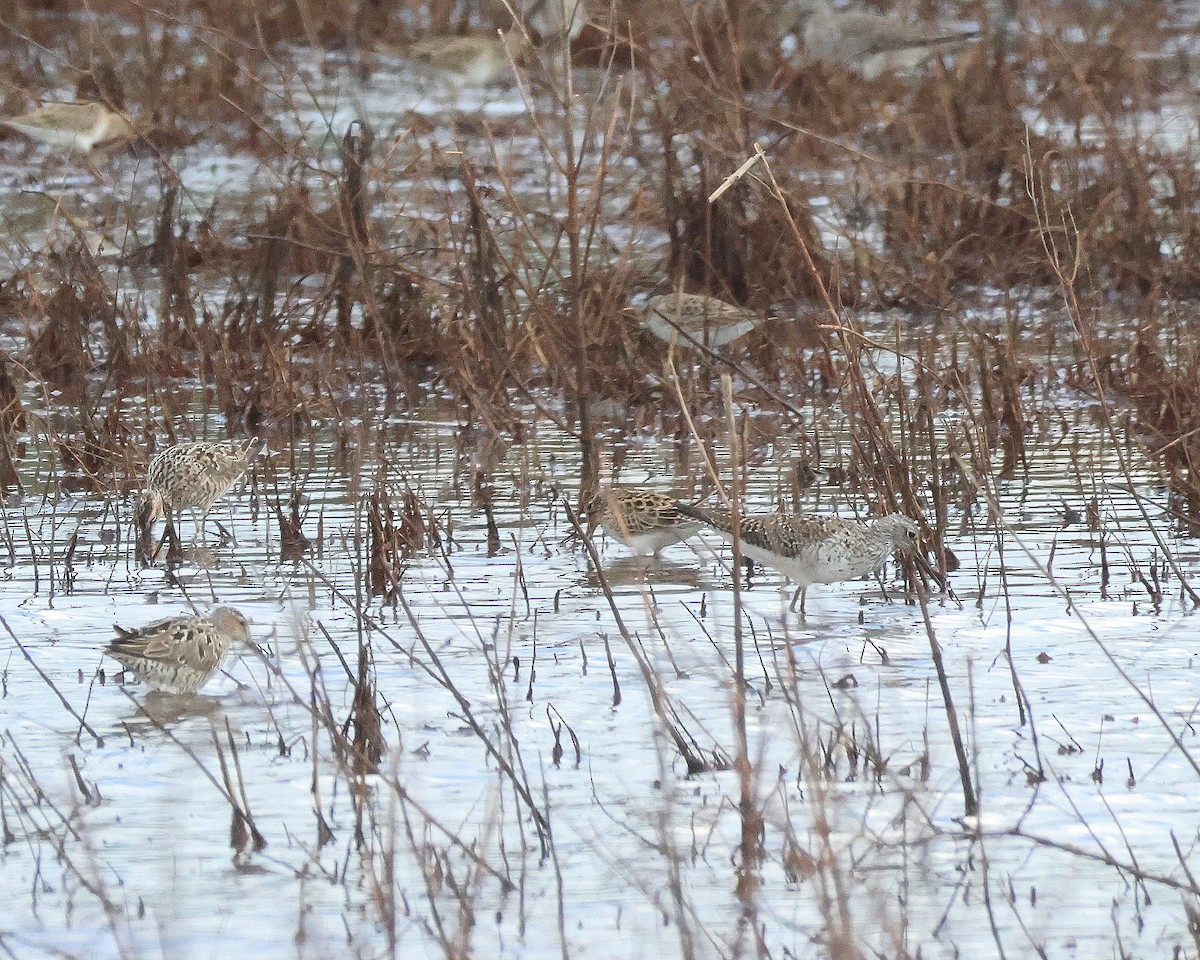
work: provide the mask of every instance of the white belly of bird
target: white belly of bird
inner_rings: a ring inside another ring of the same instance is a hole
[[[659,529],[640,532],[623,532],[615,530],[609,530],[615,536],[638,554],[647,555],[655,553],[686,538],[677,529]]]
[[[748,319],[722,324],[714,320],[706,326],[702,323],[697,323],[691,318],[681,318],[678,327],[657,312],[652,311],[646,316],[644,323],[647,330],[660,339],[668,343],[674,340],[686,344],[694,342],[714,348],[724,347],[732,343],[755,328],[756,320]]]
[[[859,578],[877,568],[879,564],[872,564],[869,559],[847,555],[836,540],[811,546],[803,550],[797,556],[787,557],[745,542],[740,546],[743,555],[781,572],[800,587],[818,583],[832,583]]]

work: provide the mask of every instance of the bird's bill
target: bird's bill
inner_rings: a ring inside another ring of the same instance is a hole
[[[146,531],[154,523],[164,515],[164,504],[161,496],[146,494],[137,508],[136,521],[139,529]]]
[[[938,571],[934,569],[920,549],[912,551],[911,556],[917,567],[926,578],[937,584],[940,590],[945,590],[945,583],[944,579]]]

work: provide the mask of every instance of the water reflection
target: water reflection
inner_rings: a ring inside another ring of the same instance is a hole
[[[175,727],[188,720],[202,718],[207,720],[212,731],[222,729],[226,716],[220,696],[199,693],[173,694],[149,689],[140,700],[133,700],[132,709],[120,723],[131,736],[138,739],[159,737],[164,730]],[[133,698],[133,689],[125,688],[126,692]]]

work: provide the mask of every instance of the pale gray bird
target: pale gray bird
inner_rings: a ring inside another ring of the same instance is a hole
[[[136,138],[136,131],[127,117],[108,108],[105,104],[96,102],[78,103],[51,103],[19,116],[0,119],[0,125],[7,126],[39,142],[73,151],[84,152]]]
[[[395,55],[409,63],[415,71],[455,89],[484,86],[496,80],[510,75],[513,63],[521,60],[528,48],[525,38],[519,29],[514,28],[504,32],[481,33],[445,36],[433,36],[383,49],[387,53]]]
[[[915,519],[896,513],[866,523],[838,518],[809,515],[747,515],[740,518],[740,547],[743,555],[780,571],[798,585],[791,604],[793,610],[799,598],[803,615],[806,588],[812,583],[831,583],[858,578],[879,570],[887,558],[896,551],[911,552],[917,544],[920,528]],[[730,510],[723,508],[707,508],[676,502],[678,513],[701,520],[717,531],[727,541],[733,541],[733,525]]]
[[[953,48],[979,35],[976,29],[935,24],[910,24],[893,17],[875,14],[836,11],[827,0],[801,0],[798,26],[808,56],[813,59],[839,65],[856,72],[869,80],[887,72],[913,69],[938,50]]]
[[[189,616],[166,618],[137,629],[126,629],[114,623],[117,636],[104,651],[155,691],[172,694],[190,694],[196,692],[217,670],[232,642],[250,643],[248,625],[243,613],[231,607],[217,607],[207,617]]]
[[[536,31],[544,41],[566,40],[568,42],[576,38],[582,30],[587,20],[586,6],[583,0],[520,0],[513,6],[526,26]]]

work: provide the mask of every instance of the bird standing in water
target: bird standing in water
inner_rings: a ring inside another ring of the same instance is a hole
[[[166,516],[168,523],[167,537],[175,534],[174,520],[180,511],[187,510],[199,515],[201,524],[214,503],[226,494],[264,447],[260,438],[243,440],[211,442],[205,441],[177,444],[158,453],[151,461],[147,475],[146,488],[137,512],[137,522],[143,538],[149,540],[152,526],[159,517]]]
[[[698,532],[701,522],[683,515],[676,507],[676,499],[670,495],[633,487],[613,485],[599,492],[589,508],[588,535],[599,525],[639,555],[655,555],[666,547],[684,540]]]
[[[193,694],[216,672],[233,640],[250,644],[247,620],[241,612],[231,607],[218,607],[207,617],[189,616],[166,618],[137,629],[126,629],[114,623],[117,636],[104,651],[155,691],[171,694]]]
[[[853,579],[878,571],[889,556],[898,550],[907,552],[914,550],[921,530],[915,519],[896,513],[865,523],[846,519],[808,515],[747,515],[741,517],[738,531],[741,551],[744,556],[772,567],[798,584],[790,606],[793,610],[799,598],[802,616],[806,589],[812,583],[831,583]],[[733,519],[730,511],[723,508],[705,508],[679,502],[674,505],[680,514],[704,521],[730,543],[733,539]]]
[[[47,145],[85,153],[98,148],[132,140],[137,136],[137,132],[127,117],[98,102],[80,103],[51,103],[19,116],[0,119],[0,125],[6,126]]]

